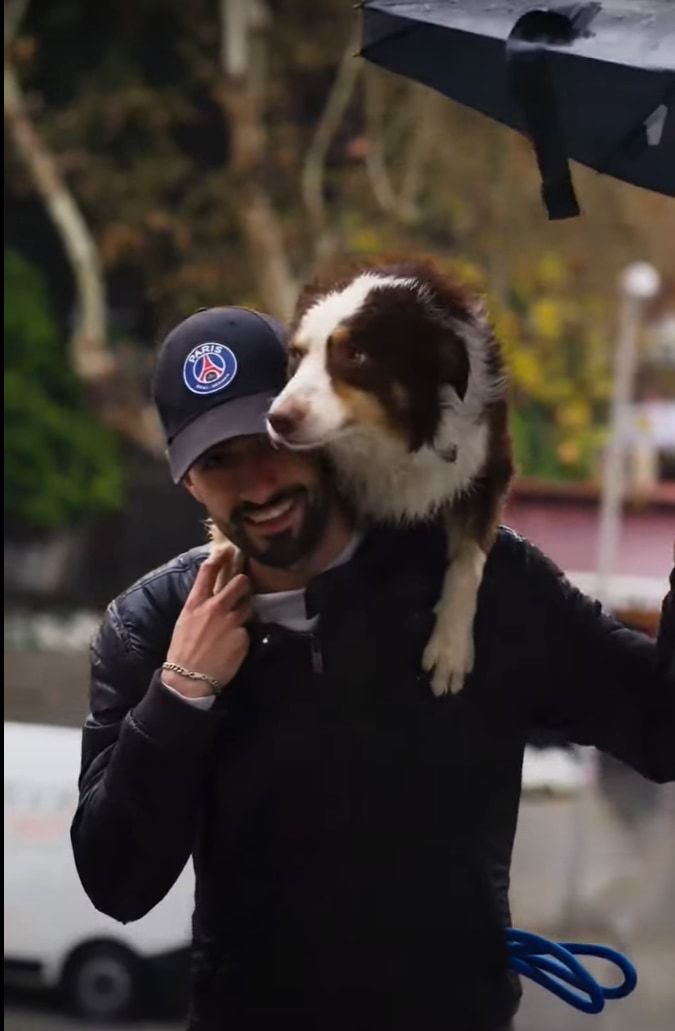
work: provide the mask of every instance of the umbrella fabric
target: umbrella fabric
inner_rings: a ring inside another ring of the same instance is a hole
[[[550,217],[565,217],[579,213],[567,164],[568,157],[619,179],[675,197],[675,3],[670,0],[605,0],[601,3],[535,4],[530,0],[367,0],[363,5],[363,37],[361,54],[374,63],[422,83],[525,134],[533,140],[543,181],[543,195]]]

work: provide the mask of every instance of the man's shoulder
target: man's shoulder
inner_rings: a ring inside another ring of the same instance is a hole
[[[111,625],[132,651],[143,641],[158,635],[163,638],[168,627],[172,627],[188,595],[200,566],[208,554],[209,545],[202,545],[176,556],[162,565],[148,572],[124,590],[109,604],[104,623]]]
[[[361,554],[366,556],[370,552],[397,554],[409,553],[417,558],[427,556],[434,561],[447,553],[445,528],[440,520],[403,525],[387,526],[379,524],[370,528],[364,538]],[[506,525],[500,525],[491,551],[490,560],[497,563],[510,562],[550,562],[538,548],[510,527]]]
[[[491,552],[496,560],[521,562],[525,563],[538,560],[549,561],[546,557],[535,545],[512,528],[502,523],[498,529],[497,535]]]
[[[129,705],[135,704],[146,690],[151,675],[165,657],[175,624],[200,565],[209,552],[207,544],[181,554],[141,577],[111,601],[90,645],[90,656],[92,676],[92,711],[111,705],[110,689],[112,684],[115,707],[123,695]]]
[[[531,570],[534,574],[539,573],[548,578],[552,577],[556,579],[564,578],[565,574],[553,559],[540,549],[539,546],[507,525],[501,524],[489,559],[493,558],[497,563],[511,564],[520,568]]]
[[[440,520],[402,526],[375,525],[368,530],[355,557],[356,563],[362,574],[374,578],[383,583],[427,584],[432,589],[438,591],[448,562],[447,532]],[[508,526],[500,526],[486,563],[483,580],[499,590],[506,584],[511,590],[517,584],[519,589],[533,589],[539,582],[550,591],[552,586],[561,583],[562,573],[538,548]]]
[[[179,589],[186,584],[188,592],[201,564],[207,556],[209,551],[209,545],[205,544],[193,548],[174,557],[158,567],[148,572],[131,584],[116,597],[114,603],[118,605],[125,604],[132,604],[139,595],[164,591],[170,589]]]

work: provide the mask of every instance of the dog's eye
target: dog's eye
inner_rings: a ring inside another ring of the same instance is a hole
[[[297,367],[304,356],[304,352],[299,348],[295,346],[290,346],[288,350],[288,362],[289,368],[294,369]]]
[[[350,366],[357,368],[366,364],[368,357],[365,351],[356,345],[349,343],[345,345],[344,351],[345,357]]]

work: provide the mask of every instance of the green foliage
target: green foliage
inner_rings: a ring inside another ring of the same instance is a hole
[[[558,255],[546,254],[519,281],[514,295],[501,304],[496,299],[493,305],[497,335],[501,341],[510,377],[512,408],[512,432],[518,468],[522,474],[557,480],[582,480],[594,477],[606,419],[611,383],[607,330],[610,314],[592,293],[570,296],[567,267]]]
[[[63,339],[52,313],[47,292],[38,270],[15,252],[5,251],[5,328],[4,419],[5,441],[5,519],[12,528],[25,532],[51,530],[81,522],[95,514],[116,509],[123,501],[121,470],[114,437],[85,409],[78,382],[70,371]]]

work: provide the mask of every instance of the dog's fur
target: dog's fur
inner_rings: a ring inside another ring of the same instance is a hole
[[[447,528],[448,565],[433,631],[423,657],[424,668],[432,673],[431,686],[435,695],[460,690],[473,664],[473,620],[484,565],[497,530],[500,508],[513,475],[504,380],[499,349],[481,305],[463,288],[425,263],[405,263],[391,266],[369,267],[326,291],[309,288],[300,300],[292,326],[288,383],[271,407],[268,426],[273,440],[295,449],[326,447],[333,461],[343,489],[364,520],[406,522],[442,518]]]

